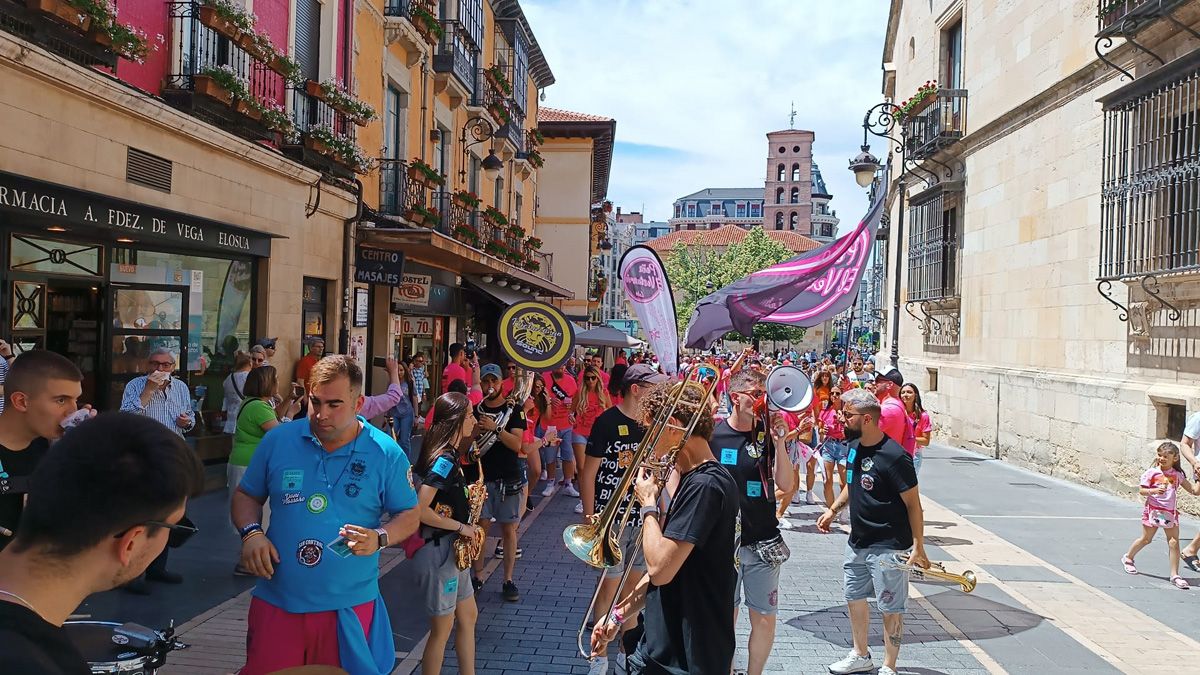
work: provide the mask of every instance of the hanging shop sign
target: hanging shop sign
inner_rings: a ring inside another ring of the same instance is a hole
[[[133,239],[137,243],[155,243],[201,247],[211,251],[266,257],[270,255],[271,236],[251,230],[167,210],[0,171],[0,211],[45,219],[61,226],[80,226],[105,230]]]
[[[432,276],[421,274],[411,274],[405,273],[402,277],[401,284],[393,289],[392,298],[394,304],[418,307],[428,307],[430,303],[430,298],[432,282]]]
[[[356,251],[355,276],[355,282],[384,286],[397,287],[402,284],[405,259],[404,252],[359,246]]]

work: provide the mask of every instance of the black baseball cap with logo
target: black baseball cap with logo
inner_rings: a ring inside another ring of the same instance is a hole
[[[664,374],[659,373],[656,369],[646,364],[635,364],[628,369],[623,380],[623,384],[627,385],[636,384],[657,384],[669,381],[670,377]]]

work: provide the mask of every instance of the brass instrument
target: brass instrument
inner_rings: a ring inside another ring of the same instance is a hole
[[[574,555],[592,567],[599,569],[616,567],[622,563],[621,535],[636,505],[632,502],[618,522],[621,506],[631,494],[635,479],[642,469],[648,469],[660,486],[665,485],[674,469],[675,459],[691,437],[705,407],[716,388],[719,378],[712,377],[706,385],[699,384],[714,370],[711,366],[704,365],[691,369],[683,382],[674,385],[667,403],[648,428],[620,482],[602,511],[590,523],[568,526],[563,533],[564,544]],[[681,404],[692,405],[684,397],[689,390],[697,393],[696,408],[690,415],[679,440],[658,459],[653,455],[667,428],[673,426],[673,418],[681,409]],[[592,617],[603,582],[601,577],[579,630],[577,646],[584,657],[590,656],[583,643],[588,620]],[[612,604],[608,609],[607,616],[621,599],[622,593],[632,567],[626,566],[614,594]],[[640,535],[634,545],[635,553],[641,546]],[[735,365],[744,359],[744,353]]]
[[[911,564],[909,554],[899,554],[896,561],[884,563],[889,567],[910,573],[912,580],[919,581],[930,579],[953,582],[959,584],[963,592],[970,593],[976,588],[977,581],[973,571],[968,570],[961,574],[955,574],[947,571],[942,563],[931,561],[929,569],[922,569]]]
[[[514,383],[514,388],[506,398],[505,403],[506,409],[495,417],[496,429],[491,431],[484,431],[477,436],[468,452],[470,457],[475,458],[479,457],[497,441],[499,432],[504,429],[512,415],[523,406],[532,389],[534,373],[523,370]]]
[[[484,532],[482,528],[476,527],[475,536],[458,535],[453,542],[454,551],[456,558],[456,565],[459,570],[467,570],[481,554],[484,542]],[[483,506],[487,499],[488,493],[483,477],[481,461],[476,459],[478,474],[477,480],[466,488],[469,507],[469,524],[475,526],[480,518]]]

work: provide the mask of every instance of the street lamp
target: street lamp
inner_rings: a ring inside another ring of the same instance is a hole
[[[857,184],[865,188],[872,184],[881,165],[880,160],[870,153],[868,134],[896,143],[898,147],[895,151],[901,154],[900,170],[897,177],[897,190],[899,197],[899,211],[894,234],[897,245],[893,294],[890,359],[891,366],[898,369],[898,340],[900,305],[900,278],[903,267],[901,252],[903,237],[905,210],[906,177],[909,170],[907,152],[907,128],[899,122],[896,114],[901,108],[890,102],[883,102],[869,109],[863,119],[863,140],[859,155],[849,161],[849,170],[854,173]],[[899,140],[890,134],[898,128]]]
[[[466,181],[467,168],[469,157],[469,148],[494,139],[496,130],[492,122],[482,116],[475,116],[468,119],[464,125],[460,136],[463,156],[460,168],[460,181]],[[493,148],[489,148],[487,157],[482,161],[481,166],[489,178],[494,178],[504,166],[504,162],[497,156]],[[468,136],[473,139],[468,143]]]

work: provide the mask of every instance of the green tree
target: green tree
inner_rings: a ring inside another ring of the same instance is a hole
[[[754,227],[741,242],[734,243],[721,253],[710,247],[686,247],[679,242],[664,261],[676,302],[680,336],[684,335],[688,323],[698,301],[710,293],[707,285],[711,282],[714,291],[755,272],[792,257],[793,253],[779,242],[767,236],[761,227]],[[807,329],[765,323],[755,325],[752,337],[757,345],[758,340],[800,341]],[[731,333],[727,339],[744,339],[740,334]]]

